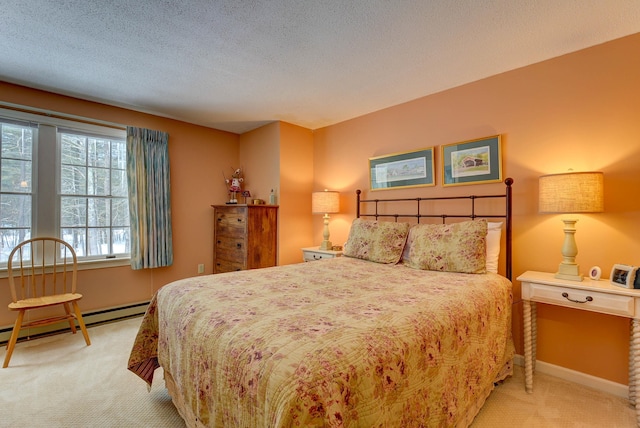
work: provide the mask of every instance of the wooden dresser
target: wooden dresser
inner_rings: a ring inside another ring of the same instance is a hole
[[[230,204],[228,205],[212,205],[215,211],[214,220],[214,249],[213,272],[218,273],[275,266],[277,254],[277,215],[278,205],[258,205]]]

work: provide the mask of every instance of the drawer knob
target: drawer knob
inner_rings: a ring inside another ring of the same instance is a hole
[[[242,244],[241,243],[237,243],[237,248],[240,249],[242,248]]]
[[[579,301],[581,300],[576,300],[569,298],[569,296],[567,292],[563,292],[561,296],[568,300],[575,303],[585,303],[593,301],[593,299],[591,296],[587,296],[586,295],[585,300]]]

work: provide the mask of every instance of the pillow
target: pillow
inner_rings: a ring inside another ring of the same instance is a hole
[[[400,260],[407,237],[409,229],[409,223],[385,222],[372,221],[356,218],[352,224],[347,241],[345,244],[343,255],[349,257],[357,258],[379,263],[394,264]]]
[[[501,234],[503,222],[487,222],[486,249],[486,259],[485,266],[487,272],[498,273],[499,257],[501,249]],[[409,253],[411,246],[412,235],[410,232],[402,256],[402,261],[408,261],[409,257]]]
[[[498,265],[500,250],[500,246],[502,226],[503,222],[487,222],[486,249],[486,264],[485,264],[487,272],[498,273]]]
[[[410,246],[408,257],[404,262],[410,267],[418,269],[450,272],[471,273],[486,273],[486,247],[487,221],[483,219],[449,224],[419,224],[411,227],[408,239]]]

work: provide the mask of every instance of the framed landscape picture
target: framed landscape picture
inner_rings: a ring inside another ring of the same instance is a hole
[[[443,186],[493,183],[502,181],[501,139],[500,134],[489,137],[446,145],[442,146],[442,170]]]
[[[416,151],[399,153],[369,158],[370,184],[371,190],[379,190],[397,188],[425,186],[435,186],[434,167],[434,152],[433,147]]]

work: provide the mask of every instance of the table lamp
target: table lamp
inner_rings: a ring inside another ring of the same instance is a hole
[[[595,213],[604,211],[603,172],[570,172],[566,173],[546,175],[539,177],[539,213]],[[576,258],[578,251],[575,239],[577,218],[563,218],[565,235],[562,250],[563,259],[555,276],[556,278],[577,281],[582,281],[583,277],[580,273]]]
[[[329,224],[330,213],[339,213],[339,193],[335,191],[328,191],[326,188],[324,191],[314,192],[312,194],[312,212],[315,214],[324,214],[323,218],[324,220],[323,240],[320,246],[320,250],[331,250],[333,246],[329,239],[330,234],[328,225]]]

